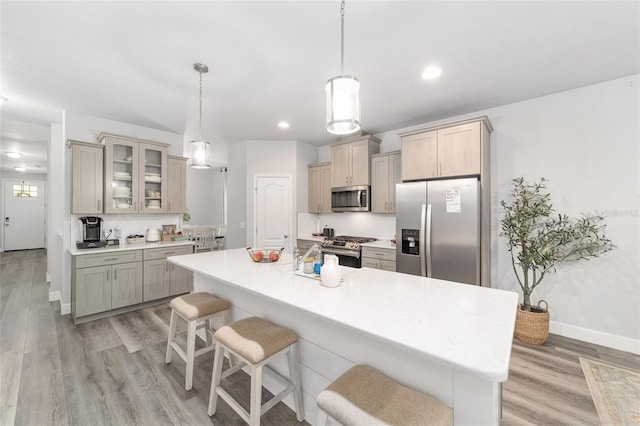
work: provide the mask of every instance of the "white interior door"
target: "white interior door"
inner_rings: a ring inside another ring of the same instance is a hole
[[[291,221],[292,201],[291,176],[256,176],[255,183],[254,218],[255,230],[254,247],[284,247],[286,252],[290,252],[291,231],[292,227]]]
[[[4,251],[45,248],[45,181],[25,181],[9,179],[5,179],[3,191],[4,245]]]

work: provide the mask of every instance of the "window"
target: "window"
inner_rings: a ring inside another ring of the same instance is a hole
[[[13,185],[13,197],[37,197],[37,185],[26,185],[23,183],[20,185]]]

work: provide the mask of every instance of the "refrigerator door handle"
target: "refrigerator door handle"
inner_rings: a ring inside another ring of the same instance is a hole
[[[432,277],[432,260],[431,249],[432,227],[432,205],[428,204],[426,208],[426,264],[427,272],[426,277]]]
[[[421,276],[425,277],[427,272],[426,267],[426,263],[427,261],[425,257],[426,253],[425,233],[427,209],[427,205],[422,203],[421,212],[420,231],[419,240],[420,264]]]

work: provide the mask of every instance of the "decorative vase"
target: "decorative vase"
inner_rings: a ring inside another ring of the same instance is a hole
[[[542,345],[547,341],[549,333],[549,315],[547,301],[541,300],[538,306],[532,306],[533,312],[523,310],[521,305],[518,306],[515,325],[514,337],[519,340],[526,343],[536,345]],[[546,304],[544,308],[539,305],[542,303]]]
[[[341,273],[338,261],[338,256],[328,254],[324,256],[324,264],[321,268],[320,274],[321,278],[322,284],[327,287],[335,287],[339,286],[341,279]]]

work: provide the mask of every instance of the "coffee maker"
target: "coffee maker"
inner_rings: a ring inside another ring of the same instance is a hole
[[[77,241],[76,245],[78,249],[95,248],[107,246],[106,240],[101,240],[102,224],[102,218],[91,216],[86,217],[80,217],[79,219],[82,223],[82,235],[83,241]]]

